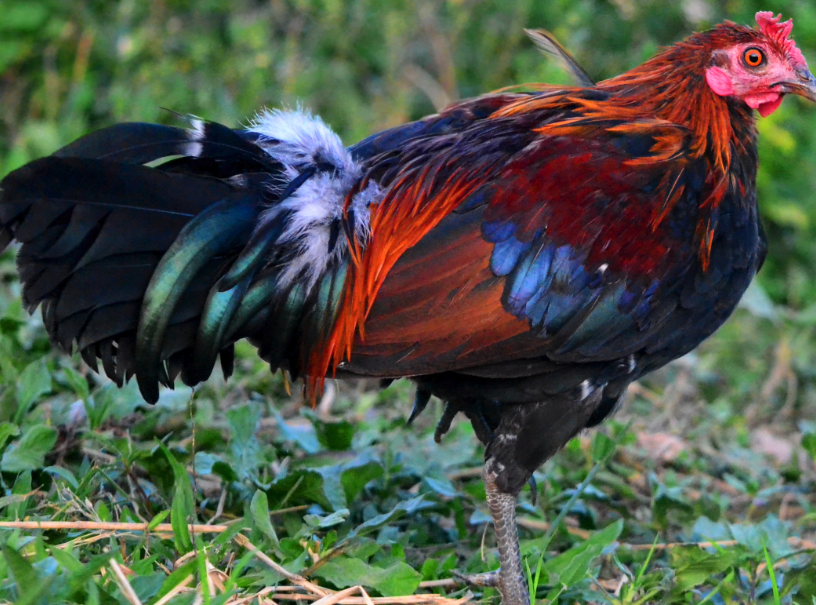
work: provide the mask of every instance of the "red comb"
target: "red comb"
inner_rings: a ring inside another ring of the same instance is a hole
[[[755,17],[761,32],[767,37],[780,46],[783,50],[793,62],[806,67],[807,65],[806,61],[800,50],[796,47],[795,42],[789,38],[793,27],[793,19],[780,23],[781,18],[781,14],[775,17],[771,11],[761,11],[756,13]]]

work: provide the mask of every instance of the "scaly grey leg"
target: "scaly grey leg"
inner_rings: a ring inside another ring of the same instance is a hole
[[[457,573],[453,574],[472,587],[497,587],[502,596],[502,605],[530,605],[529,592],[522,566],[516,523],[515,511],[517,496],[499,490],[496,481],[496,474],[492,471],[493,461],[489,460],[485,465],[483,472],[487,501],[494,524],[499,553],[500,567],[498,571],[482,574],[465,575]]]
[[[482,472],[486,490],[487,501],[494,524],[499,553],[500,567],[498,574],[498,588],[502,595],[502,605],[530,605],[529,591],[522,566],[516,522],[515,508],[517,501],[517,495],[501,492],[496,483],[496,474],[490,470],[492,466],[488,460]]]

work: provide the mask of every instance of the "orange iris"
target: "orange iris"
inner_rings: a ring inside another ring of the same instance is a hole
[[[757,67],[763,64],[765,59],[764,55],[762,51],[756,48],[751,48],[746,50],[743,56],[743,59],[746,65],[750,67]]]

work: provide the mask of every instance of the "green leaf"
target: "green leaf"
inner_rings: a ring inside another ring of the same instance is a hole
[[[106,554],[94,556],[78,570],[71,573],[70,579],[70,583],[72,590],[76,591],[87,582],[103,568],[107,565],[109,560],[113,557],[114,553],[106,553]]]
[[[67,572],[72,576],[82,571],[83,565],[73,554],[69,549],[65,549],[54,547],[50,547],[49,551],[54,560]]]
[[[803,447],[814,461],[816,461],[816,433],[808,433],[803,436],[801,443]]]
[[[195,513],[195,501],[190,480],[185,468],[179,463],[164,444],[160,442],[159,446],[169,461],[174,473],[174,494],[171,509],[171,525],[173,529],[175,547],[178,552],[183,554],[192,551],[192,543],[189,530],[189,524],[194,521]]]
[[[426,558],[421,568],[421,573],[423,580],[428,581],[434,580],[438,578],[438,574],[439,560],[432,558]]]
[[[166,576],[163,572],[153,573],[153,574],[135,577],[130,582],[133,589],[141,602],[146,602],[157,594],[165,582]]]
[[[731,540],[733,537],[727,524],[715,522],[705,516],[701,516],[695,523],[693,527],[692,534],[695,538],[699,537],[701,541],[711,541],[716,542],[720,541]]]
[[[66,365],[66,366],[62,368],[66,379],[76,395],[85,402],[90,398],[90,392],[87,380],[72,368]]]
[[[41,578],[32,565],[19,553],[7,545],[3,545],[3,553],[10,572],[16,584],[19,597],[15,602],[16,605],[32,605],[46,602],[44,598],[56,576],[52,575]]]
[[[656,475],[652,474],[650,477],[653,493],[653,507],[655,518],[661,525],[665,527],[668,521],[668,515],[670,511],[675,511],[685,514],[689,514],[693,512],[693,508],[686,499],[686,495],[682,487],[678,486],[673,487],[669,487],[663,484],[658,480]]]
[[[230,431],[230,450],[231,470],[241,478],[253,479],[261,462],[261,449],[255,434],[258,428],[261,416],[260,406],[256,404],[250,404],[229,409],[226,413],[227,420]]]
[[[268,497],[279,507],[308,503],[316,503],[327,509],[334,509],[324,490],[324,478],[318,470],[302,469],[291,473],[274,481],[267,490]]]
[[[367,561],[376,553],[381,550],[381,546],[376,540],[369,538],[358,538],[353,545],[349,545],[344,551],[347,556]]]
[[[4,453],[0,462],[0,469],[6,472],[21,472],[27,470],[34,470],[42,468],[46,454],[50,452],[56,443],[58,434],[55,428],[44,425],[34,425],[25,432],[20,440],[12,444]]]
[[[32,486],[32,473],[29,469],[18,474],[12,489],[12,497],[17,501],[8,503],[16,506],[10,507],[9,514],[11,518],[22,519],[26,516],[29,502],[31,498]]]
[[[437,494],[446,498],[457,498],[460,494],[451,481],[445,477],[437,478],[426,476],[423,479],[423,483],[430,489]]]
[[[192,551],[192,543],[189,531],[189,524],[192,518],[194,505],[191,488],[186,488],[182,484],[184,480],[177,480],[171,511],[171,523],[174,533],[174,543],[178,552],[183,554]]]
[[[168,517],[172,512],[168,510],[164,510],[156,514],[151,520],[148,525],[148,529],[152,531]]]
[[[774,604],[779,605],[780,603],[780,597],[779,586],[774,567],[774,563],[768,550],[764,548],[764,552],[766,567],[770,577],[774,598]]]
[[[335,451],[345,451],[351,448],[352,443],[355,432],[355,426],[351,423],[345,420],[337,422],[325,422],[316,420],[313,422],[318,441],[324,448]]]
[[[194,465],[196,473],[200,475],[213,474],[217,475],[227,482],[233,482],[238,480],[238,476],[229,464],[223,461],[218,455],[208,452],[197,452],[195,456],[195,461]]]
[[[157,593],[157,597],[161,598],[172,590],[194,573],[197,567],[197,560],[193,559],[193,560],[188,561],[181,566],[175,569],[164,581],[160,589]]]
[[[601,462],[607,459],[615,450],[617,445],[615,441],[602,432],[597,432],[595,435],[592,446],[592,456],[593,462]]]
[[[323,492],[330,503],[333,510],[345,509],[347,506],[347,500],[345,496],[345,492],[342,486],[341,474],[342,465],[333,465],[314,469],[323,477]]]
[[[2,551],[9,569],[14,580],[18,586],[18,590],[22,591],[25,587],[36,586],[39,582],[39,577],[35,570],[29,561],[15,550],[7,545],[3,545]]]
[[[321,447],[316,435],[315,428],[311,425],[295,425],[287,423],[279,412],[273,408],[272,413],[276,420],[278,428],[284,440],[295,443],[308,454],[314,454],[320,451]]]
[[[675,584],[677,590],[684,592],[702,584],[717,574],[724,572],[736,562],[738,555],[734,550],[724,550],[711,554],[695,546],[695,547],[677,549],[677,552],[672,552],[673,565],[675,569]]]
[[[310,531],[317,529],[327,529],[342,523],[345,521],[349,514],[349,509],[340,509],[326,516],[314,515],[305,515],[304,518],[305,523],[309,526]]]
[[[17,387],[17,402],[18,406],[15,416],[15,422],[20,425],[23,418],[31,405],[43,395],[51,391],[51,376],[46,364],[45,359],[40,359],[26,366],[19,377]]]
[[[623,528],[623,520],[621,519],[599,531],[594,533],[588,539],[544,564],[544,570],[550,578],[550,583],[568,587],[581,580],[585,577],[593,560],[599,556],[603,551],[617,540]]]
[[[341,482],[347,502],[353,502],[368,483],[383,476],[384,472],[383,467],[377,462],[369,460],[361,464],[353,462],[345,465],[341,475]]]
[[[93,396],[84,401],[87,415],[91,426],[95,430],[111,417],[122,418],[134,412],[138,406],[143,405],[143,401],[135,381],[131,381],[130,383],[119,389],[115,383],[106,384],[100,389],[95,390]]]
[[[227,529],[219,534],[212,543],[214,546],[219,547],[231,542],[237,534],[247,527],[248,522],[243,519],[230,524]]]
[[[432,504],[424,502],[421,495],[410,500],[399,502],[391,511],[376,516],[358,526],[348,534],[343,542],[347,541],[353,538],[364,536],[397,519],[406,514],[412,514],[424,507],[422,505],[433,506]]]
[[[102,522],[108,522],[112,521],[112,516],[108,507],[103,500],[98,500],[94,505],[94,509],[98,518]]]
[[[20,430],[18,426],[10,422],[2,422],[0,425],[0,450],[4,447],[7,440],[11,437],[15,437],[20,434]]]
[[[401,561],[397,562],[386,568],[372,566],[358,559],[343,557],[338,557],[327,563],[314,573],[327,580],[340,589],[359,584],[374,589],[384,596],[397,596],[413,594],[418,587],[423,576],[407,564]]]
[[[253,521],[258,530],[260,531],[277,546],[279,542],[277,535],[270,521],[270,514],[268,506],[268,499],[266,493],[260,489],[255,492],[250,504],[250,510]]]
[[[70,470],[57,466],[49,466],[43,469],[44,471],[61,478],[67,482],[75,492],[78,488],[79,484],[74,474]]]

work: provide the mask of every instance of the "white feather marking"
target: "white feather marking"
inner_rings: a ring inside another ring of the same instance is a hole
[[[272,157],[283,164],[286,177],[291,181],[305,169],[315,164],[330,163],[336,170],[318,173],[304,182],[290,197],[269,209],[267,213],[291,212],[287,227],[278,239],[278,244],[294,248],[296,253],[282,274],[282,283],[286,285],[304,275],[308,289],[314,286],[330,264],[340,259],[347,251],[347,243],[343,237],[339,237],[333,249],[329,250],[332,229],[343,216],[345,198],[362,174],[362,168],[343,145],[341,140],[320,118],[302,110],[293,111],[265,110],[259,114],[251,124],[249,130],[262,136],[261,147]],[[382,201],[383,193],[377,182],[369,182],[365,190],[358,192],[350,202],[354,215],[354,233],[358,241],[365,242],[370,234],[370,205]],[[263,219],[272,218],[268,213]]]
[[[183,152],[185,156],[192,157],[199,157],[203,151],[203,147],[202,143],[198,142],[190,142],[185,144]]]
[[[191,120],[190,134],[191,140],[201,140],[205,135],[205,124],[203,120],[199,118],[195,118]]]
[[[628,372],[631,373],[633,372],[636,366],[636,362],[634,354],[630,354],[628,358]]]
[[[190,141],[184,147],[184,155],[191,157],[199,157],[203,150],[203,146],[201,142],[205,137],[205,125],[203,120],[195,118],[190,121],[190,127],[187,132],[187,135]]]
[[[581,399],[583,400],[587,398],[594,392],[595,388],[591,384],[590,380],[585,380],[580,384],[581,390]]]

